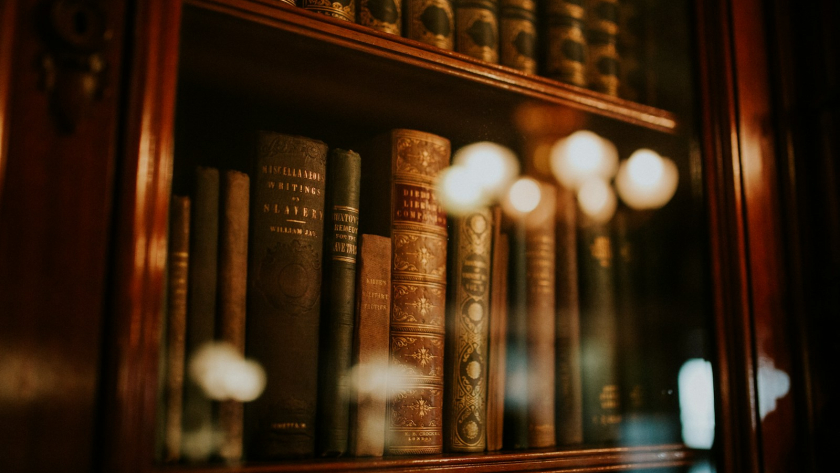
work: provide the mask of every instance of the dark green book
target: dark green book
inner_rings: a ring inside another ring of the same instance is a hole
[[[322,301],[321,342],[322,349],[319,376],[319,452],[323,455],[333,456],[344,454],[348,447],[350,395],[350,377],[355,310],[355,283],[358,247],[359,203],[361,171],[361,158],[356,152],[333,148],[329,157],[327,177],[328,182],[326,202],[323,295]]]

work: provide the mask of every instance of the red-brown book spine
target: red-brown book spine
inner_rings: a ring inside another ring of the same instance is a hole
[[[177,462],[181,456],[183,393],[184,385],[186,321],[188,286],[190,215],[190,197],[172,196],[169,234],[168,273],[168,318],[167,331],[166,398],[164,462]]]
[[[502,450],[503,441],[504,417],[504,398],[505,388],[507,320],[507,278],[509,247],[508,238],[505,233],[500,232],[501,222],[497,206],[494,219],[495,225],[494,231],[493,252],[491,268],[492,273],[491,288],[491,301],[489,335],[487,414],[487,451],[493,451]]]
[[[390,238],[364,233],[361,237],[356,288],[356,317],[354,329],[354,386],[350,414],[349,453],[354,456],[382,456],[384,452],[386,423],[386,405],[387,383],[383,373],[387,372],[389,352],[389,332],[391,301],[391,243]]]
[[[449,303],[447,308],[445,393],[446,401],[444,416],[444,450],[455,452],[480,452],[486,449],[488,357],[488,343],[493,224],[492,212],[488,207],[453,219],[450,237]]]
[[[411,130],[397,129],[377,140],[372,151],[363,154],[376,164],[362,179],[370,179],[370,184],[363,183],[361,224],[373,233],[392,237],[392,304],[390,328],[390,376],[385,447],[387,454],[429,454],[442,452],[444,345],[446,290],[447,217],[436,198],[433,187],[435,178],[450,162],[450,144],[448,140],[434,134]],[[388,183],[384,197],[382,183]]]
[[[265,459],[310,456],[314,454],[317,387],[319,321],[321,292],[325,182],[327,146],[318,140],[261,131],[257,139],[256,168],[252,177],[252,190],[249,262],[247,337],[246,353],[265,367],[267,381],[263,395],[245,406],[246,453],[249,459]]]
[[[528,421],[528,448],[541,448],[553,446],[556,442],[555,421],[555,339],[556,322],[555,301],[555,214],[556,196],[554,187],[544,183],[541,187],[542,196],[539,206],[525,218],[525,256],[526,260],[525,277],[527,282],[526,303],[527,313],[528,405],[527,411]]]
[[[221,177],[221,186],[218,283],[219,340],[233,346],[240,355],[245,356],[246,309],[249,208],[250,180],[247,174],[229,169]],[[243,456],[243,404],[235,400],[225,400],[220,403],[218,412],[219,428],[222,436],[219,451],[220,456],[227,461],[239,461]]]

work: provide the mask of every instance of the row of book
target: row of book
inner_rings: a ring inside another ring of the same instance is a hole
[[[403,36],[447,50],[454,50],[489,63],[500,64],[532,74],[538,74],[567,83],[635,101],[650,101],[652,94],[650,90],[651,74],[646,64],[652,42],[643,26],[643,11],[646,7],[646,0],[550,0],[543,2],[528,0],[383,0],[297,0],[297,6],[315,12],[364,25],[382,32]],[[296,0],[282,0],[294,6]]]
[[[435,176],[450,164],[450,141],[432,133],[400,129],[361,144],[359,152],[329,148],[321,141],[271,132],[259,132],[252,174],[199,167],[192,196],[173,197],[170,230],[166,460],[183,458],[185,437],[209,423],[222,435],[212,450],[226,460],[350,455],[419,454],[544,447],[615,440],[621,419],[617,375],[611,367],[616,355],[608,275],[610,252],[609,236],[583,234],[580,246],[572,195],[545,183],[541,206],[523,219],[503,217],[498,207],[481,209],[453,218],[445,213],[433,191]],[[195,383],[184,380],[184,360],[194,349],[214,340],[225,341],[266,369],[265,391],[252,402],[212,402]],[[595,267],[582,282],[594,296],[578,302],[578,253],[592,256],[580,262]],[[601,350],[582,383],[582,351],[591,337]]]

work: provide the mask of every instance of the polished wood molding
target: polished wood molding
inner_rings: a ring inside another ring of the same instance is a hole
[[[346,51],[374,57],[394,68],[407,66],[418,69],[423,76],[444,75],[455,81],[464,81],[472,87],[478,85],[514,96],[516,101],[533,100],[546,104],[562,106],[664,132],[674,132],[678,127],[678,119],[670,112],[555,81],[547,78],[526,74],[508,67],[487,63],[456,52],[443,50],[413,40],[379,32],[354,23],[338,20],[277,2],[261,0],[185,0],[185,4],[224,14],[232,20],[237,19],[267,26],[283,34],[284,38],[340,47]],[[267,38],[273,43],[271,49],[276,59],[284,55],[283,43]],[[316,66],[319,58],[314,56],[306,66]],[[278,67],[276,74],[287,72]]]
[[[317,459],[294,461],[272,464],[251,464],[228,466],[191,466],[189,472],[194,473],[210,473],[223,471],[227,473],[277,473],[303,471],[315,472],[353,471],[370,472],[467,471],[472,473],[491,472],[557,471],[594,472],[633,469],[658,468],[670,468],[689,465],[706,457],[709,453],[687,449],[680,445],[661,445],[657,446],[572,449],[558,451],[540,450],[497,452],[480,454],[454,454],[415,456],[390,456],[375,458]],[[163,467],[156,471],[162,472],[184,471],[176,467]]]
[[[0,5],[0,199],[2,199],[5,164],[7,157],[8,128],[10,119],[9,115],[10,89],[15,33],[17,0],[7,0]]]

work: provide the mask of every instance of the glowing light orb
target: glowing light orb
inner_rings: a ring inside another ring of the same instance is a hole
[[[615,193],[610,185],[604,180],[596,177],[588,180],[582,184],[577,194],[578,204],[582,212],[595,222],[606,222],[614,215],[617,205],[617,201]]]
[[[539,205],[541,198],[541,192],[538,182],[531,178],[523,177],[514,182],[511,186],[508,192],[508,200],[512,208],[517,212],[524,214],[533,211]]]
[[[633,153],[626,161],[622,162],[616,177],[616,186],[620,197],[629,207],[639,210],[661,208],[671,199],[676,191],[678,182],[678,172],[674,162],[648,149],[640,149]]]
[[[232,345],[225,343],[210,343],[199,348],[189,360],[189,375],[201,387],[208,398],[218,400],[234,400],[242,402],[247,402],[256,399],[264,390],[266,381],[265,372],[261,365],[252,360],[246,360]]]
[[[453,164],[457,166],[463,166],[478,182],[485,194],[491,198],[497,198],[504,189],[508,187],[519,172],[519,164],[515,154],[509,149],[495,143],[485,141],[471,144],[460,148],[453,157]]]
[[[455,165],[443,170],[438,176],[436,184],[437,197],[443,207],[449,214],[462,215],[474,211],[488,203],[487,197],[480,182],[474,173],[464,166]]]
[[[595,177],[609,180],[614,176],[618,165],[618,153],[616,147],[609,141],[588,130],[580,130],[563,139],[557,141],[552,147],[550,155],[550,164],[552,172],[557,180],[566,187],[573,190],[578,190],[583,183]]]

